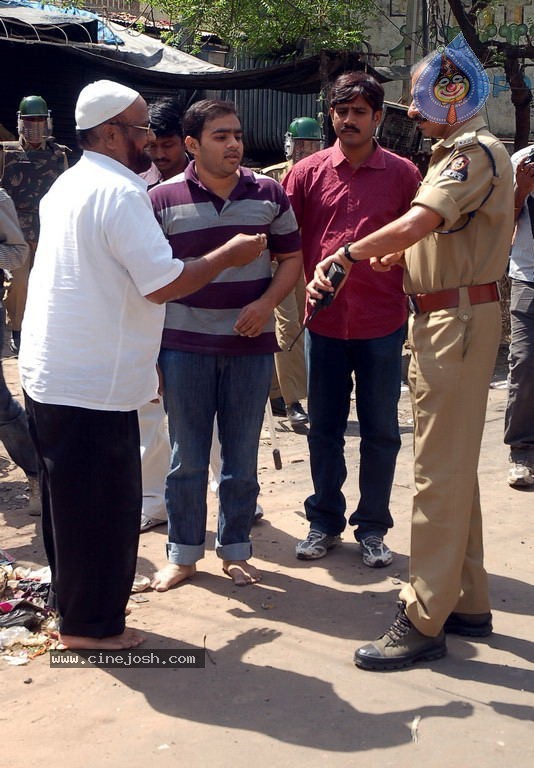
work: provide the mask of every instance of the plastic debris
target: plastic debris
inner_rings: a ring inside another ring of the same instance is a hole
[[[22,644],[26,641],[30,640],[32,634],[26,627],[20,626],[14,626],[0,629],[0,648],[9,648],[18,643]]]
[[[420,722],[421,720],[421,716],[416,716],[413,720],[410,727],[412,740],[414,743],[418,743],[419,737],[418,731]]]
[[[149,602],[149,598],[143,595],[139,594],[132,594],[130,598],[131,601],[137,603],[144,603]]]
[[[29,662],[29,658],[27,654],[23,653],[24,654],[13,656],[15,655],[10,655],[4,656],[5,661],[12,666],[21,666],[25,665]]]
[[[15,558],[11,555],[5,550],[0,549],[0,565],[11,565],[15,562]]]
[[[0,628],[7,628],[17,626],[25,627],[30,630],[34,630],[39,628],[44,618],[44,614],[26,601],[20,601],[18,606],[6,612],[0,612]]]

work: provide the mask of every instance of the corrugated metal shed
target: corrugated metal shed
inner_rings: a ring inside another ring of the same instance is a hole
[[[266,87],[247,90],[221,90],[214,93],[216,97],[234,101],[243,120],[244,138],[246,152],[266,164],[277,159],[284,160],[284,136],[291,121],[296,117],[307,116],[320,119],[323,106],[319,93],[288,93]],[[285,60],[273,58],[267,59],[241,56],[234,61],[238,71],[250,71],[254,69],[264,69],[287,64]]]
[[[247,152],[266,161],[282,156],[283,136],[292,118],[303,115],[316,116],[321,111],[317,97],[323,81],[330,80],[345,69],[360,69],[367,65],[359,61],[358,53],[324,52],[319,56],[273,62],[265,67],[265,61],[245,62],[245,69],[226,70],[215,66],[139,34],[129,33],[118,25],[112,25],[123,38],[124,45],[119,46],[74,42],[43,42],[33,33],[13,35],[12,31],[0,23],[0,65],[3,76],[0,122],[10,131],[16,132],[16,114],[21,97],[33,93],[43,95],[52,111],[57,140],[72,147],[76,153],[73,112],[78,92],[89,82],[102,78],[117,80],[138,90],[148,100],[179,93],[184,104],[204,97],[207,90],[217,89],[224,97],[235,100],[245,125]],[[0,0],[0,9],[4,18],[20,18],[27,10],[4,0]],[[43,25],[49,25],[49,13],[33,9],[34,19],[33,26],[39,30],[39,14],[42,13]],[[58,24],[67,27],[70,18],[63,15]],[[371,69],[372,73],[380,79],[380,75]]]

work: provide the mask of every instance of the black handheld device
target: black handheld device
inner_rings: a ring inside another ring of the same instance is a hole
[[[345,270],[340,264],[333,262],[330,266],[326,276],[329,279],[334,290],[333,292],[320,291],[324,297],[316,302],[308,322],[316,315],[318,311],[330,305],[333,300],[338,288],[345,277]]]
[[[336,295],[337,291],[345,276],[345,270],[340,264],[333,262],[330,266],[326,275],[330,281],[334,292],[320,291],[322,298],[316,301],[312,311],[298,334],[288,348],[290,352],[294,345],[304,331],[307,326],[314,318],[320,310],[330,305]]]

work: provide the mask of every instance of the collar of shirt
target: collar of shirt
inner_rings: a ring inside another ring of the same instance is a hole
[[[440,139],[432,148],[432,152],[440,148],[450,148],[454,146],[454,144],[458,137],[467,132],[477,131],[487,126],[486,122],[482,116],[477,115],[470,120],[461,124],[451,135],[444,139]]]
[[[123,163],[101,153],[87,150],[84,150],[83,157],[90,162],[113,171],[127,178],[138,186],[142,190],[146,191],[147,187],[147,182],[138,175],[125,166]]]
[[[240,177],[238,183],[231,193],[228,199],[237,199],[245,195],[249,186],[258,186],[258,182],[254,174],[250,169],[240,166]],[[189,183],[195,184],[198,187],[213,195],[214,193],[201,182],[196,171],[196,164],[193,160],[186,168],[184,172],[184,179]]]
[[[384,152],[376,140],[373,137],[374,150],[365,161],[358,166],[358,168],[368,167],[376,169],[384,169],[386,165],[385,161]],[[350,165],[350,162],[342,151],[341,145],[338,138],[332,148],[332,152],[331,157],[332,161],[332,165],[335,169],[344,162]]]

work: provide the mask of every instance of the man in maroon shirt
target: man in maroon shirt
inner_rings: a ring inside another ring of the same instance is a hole
[[[383,539],[393,522],[388,506],[400,441],[397,414],[401,375],[401,355],[407,311],[400,267],[385,273],[374,272],[367,262],[360,262],[349,272],[350,290],[344,289],[334,303],[311,320],[307,334],[310,432],[308,437],[314,493],[304,502],[310,531],[306,539],[295,547],[298,559],[312,560],[324,557],[339,541],[345,526],[346,500],[341,490],[347,475],[344,453],[344,438],[349,412],[354,373],[356,381],[356,408],[360,431],[359,503],[349,519],[361,548],[364,564],[370,567],[386,566],[392,562],[392,554]],[[296,164],[283,182],[301,228],[306,281],[311,281],[316,263],[346,244],[368,235],[407,211],[421,178],[414,164],[381,148],[373,137],[382,115],[384,92],[382,86],[367,73],[355,72],[342,74],[331,86],[330,113],[337,140],[333,147],[317,152]]]

